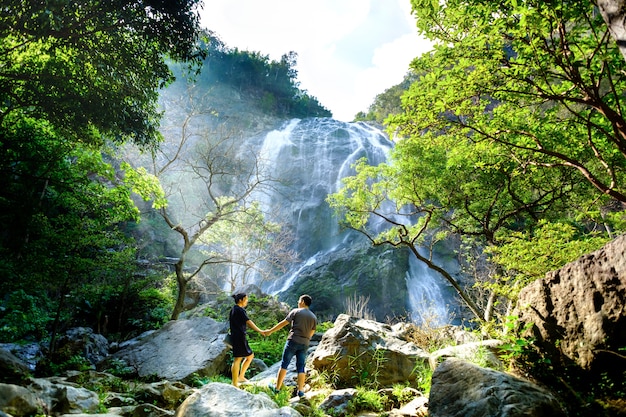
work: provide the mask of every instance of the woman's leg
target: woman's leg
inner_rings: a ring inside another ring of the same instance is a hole
[[[254,357],[254,353],[252,353],[252,354],[246,357],[245,358],[242,365],[241,369],[238,375],[239,379],[238,378],[238,382],[246,381],[245,374],[251,363]]]
[[[236,387],[238,387],[239,378],[241,363],[243,357],[234,357],[233,359],[233,363],[231,367],[232,381],[232,385]]]

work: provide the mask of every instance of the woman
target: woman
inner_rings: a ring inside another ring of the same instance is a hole
[[[232,383],[236,388],[240,382],[246,381],[245,374],[254,357],[254,353],[249,346],[246,335],[248,327],[264,335],[264,331],[260,330],[248,316],[245,308],[248,304],[248,296],[244,293],[232,294],[235,304],[232,308],[229,315],[230,331],[232,340],[233,362],[231,369],[232,377]]]

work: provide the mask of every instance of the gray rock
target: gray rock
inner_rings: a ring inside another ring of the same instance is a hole
[[[482,363],[491,368],[499,369],[503,366],[497,355],[497,348],[501,346],[504,342],[492,339],[482,341],[472,342],[453,346],[449,346],[430,353],[430,361],[431,369],[435,370],[439,363],[448,358],[454,357],[476,363]]]
[[[229,349],[222,343],[224,324],[207,317],[170,321],[160,329],[142,337],[110,356],[106,361],[121,360],[136,370],[140,377],[150,376],[173,381],[189,381],[194,374],[201,376],[214,376],[226,371],[228,367],[227,360]],[[107,367],[105,362],[101,367]]]
[[[494,416],[505,417],[566,417],[566,413],[552,394],[535,384],[515,377],[503,372],[477,366],[459,359],[448,359],[438,366],[433,374],[429,396],[428,411],[430,417],[490,417]]]
[[[179,382],[161,381],[155,383],[147,384],[143,384],[136,388],[134,394],[137,401],[157,405],[163,408],[170,409],[175,409],[187,397],[194,391],[191,388]]]
[[[38,399],[38,402],[43,405],[49,414],[83,413],[94,413],[98,411],[99,407],[99,399],[98,394],[72,383],[59,379],[50,379],[38,378],[33,380],[28,388]]]
[[[36,364],[42,357],[42,350],[39,343],[32,342],[30,343],[21,344],[15,343],[4,343],[0,344],[0,375],[6,375],[2,362],[5,362],[3,351],[8,351],[20,360],[27,366],[28,370],[33,371],[36,369]]]
[[[30,391],[27,388],[16,385],[0,383],[0,411],[17,417],[34,415],[34,414],[43,412],[40,408],[36,396]]]
[[[359,376],[363,375],[369,379],[375,378],[380,386],[390,386],[394,384],[415,381],[416,377],[414,370],[418,364],[429,364],[429,354],[414,344],[398,337],[392,326],[371,320],[359,319],[343,314],[338,316],[333,328],[329,329],[323,336],[315,351],[309,359],[309,364],[319,372],[330,372],[343,387],[359,385]]]
[[[109,355],[109,344],[107,340],[103,335],[95,333],[91,328],[81,327],[76,327],[68,330],[57,342],[57,351],[68,351],[75,352],[86,358],[91,364],[96,365]]]
[[[520,292],[517,310],[514,314],[518,316],[521,327],[531,323],[535,344],[541,348],[554,363],[575,363],[587,371],[596,368],[597,373],[609,370],[615,370],[616,365],[626,369],[626,359],[618,350],[626,345],[626,259],[626,235],[622,235],[598,251],[586,255],[556,271],[548,273],[545,277],[530,284]]]
[[[334,416],[342,416],[346,415],[347,411],[348,404],[353,398],[357,393],[356,389],[352,388],[345,388],[347,389],[336,390],[331,393],[319,406],[320,409]]]
[[[30,370],[27,364],[7,350],[0,348],[0,381],[7,383],[20,383],[28,379]]]
[[[175,417],[204,417],[208,416],[223,417],[231,416],[246,417],[300,417],[299,413],[291,407],[279,407],[265,394],[252,394],[227,384],[219,383],[211,383],[204,386],[186,399],[176,410]]]

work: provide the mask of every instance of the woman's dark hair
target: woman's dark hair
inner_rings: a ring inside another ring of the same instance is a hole
[[[237,303],[241,300],[246,297],[247,294],[245,293],[235,293],[237,294],[233,294],[232,297],[234,299],[235,303]]]

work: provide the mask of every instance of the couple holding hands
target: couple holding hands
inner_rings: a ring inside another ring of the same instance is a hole
[[[244,376],[255,355],[249,346],[246,336],[248,326],[265,337],[291,323],[291,326],[283,352],[281,367],[278,372],[275,386],[269,386],[275,393],[282,387],[289,363],[296,355],[297,382],[298,397],[304,397],[305,369],[306,355],[311,337],[315,332],[317,321],[315,314],[309,310],[312,300],[308,294],[300,296],[297,308],[291,310],[284,319],[268,330],[260,330],[247,315],[245,308],[248,304],[248,296],[244,293],[238,293],[233,295],[235,303],[230,312],[229,319],[233,353],[233,363],[231,368],[232,378],[232,384],[237,387],[240,382],[246,381]]]

